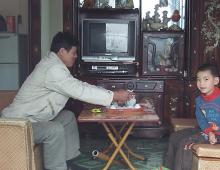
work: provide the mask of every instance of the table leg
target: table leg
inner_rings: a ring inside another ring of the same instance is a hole
[[[110,151],[114,146],[114,144],[112,143],[103,151],[101,152],[105,154],[109,152],[110,152]],[[120,129],[118,133],[120,136],[121,134],[125,128],[127,124],[128,123],[124,123],[122,127]],[[109,125],[111,125],[110,122]]]
[[[135,124],[136,123],[132,122],[122,138],[121,139],[119,143],[118,144],[112,133],[108,127],[106,123],[102,123],[102,124],[104,127],[109,137],[115,146],[116,148],[106,165],[103,170],[107,170],[111,164],[112,162],[115,158],[118,152],[120,152],[121,155],[125,161],[128,165],[130,169],[135,170],[137,169],[132,165],[130,161],[122,150],[121,148],[133,128]]]
[[[98,150],[94,150],[92,153],[92,154],[94,158],[98,158],[105,161],[108,161],[110,158],[108,155],[103,153],[104,152],[99,152]],[[125,163],[117,160],[113,160],[112,164],[113,163],[115,163],[115,164],[123,166],[124,164]]]
[[[134,157],[140,160],[145,160],[144,156],[134,153],[131,149],[127,144],[128,143],[124,142],[124,147],[128,150],[129,154],[130,154]],[[115,127],[114,127],[112,123],[109,123],[109,125],[111,128],[114,134],[118,139],[118,140],[122,140],[121,139],[120,131],[119,133]]]

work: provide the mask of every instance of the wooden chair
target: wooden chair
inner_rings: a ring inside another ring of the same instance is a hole
[[[0,169],[9,170],[14,170],[12,169],[21,170],[43,170],[43,163],[41,147],[40,145],[34,145],[33,139],[32,128],[31,124],[29,121],[21,119],[6,119],[0,118]],[[5,107],[11,103],[13,99],[16,94],[16,91],[0,91],[0,112]]]

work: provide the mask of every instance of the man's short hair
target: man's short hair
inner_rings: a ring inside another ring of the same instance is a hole
[[[66,49],[68,52],[72,47],[76,47],[78,46],[78,42],[76,38],[74,37],[72,33],[68,32],[58,32],[53,38],[51,45],[50,51],[55,52],[53,53],[58,53],[58,51],[62,48]]]
[[[202,64],[197,70],[197,73],[201,71],[211,71],[209,72],[213,75],[211,76],[218,77],[219,77],[219,71],[217,65],[213,63],[206,63]]]

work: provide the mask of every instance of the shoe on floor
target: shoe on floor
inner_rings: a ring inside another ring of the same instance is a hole
[[[89,169],[85,168],[73,163],[74,164],[69,165],[67,169],[70,170],[87,170]]]
[[[75,163],[74,164],[74,159],[70,160],[68,160],[67,163],[67,170],[88,170],[88,169],[80,166]]]

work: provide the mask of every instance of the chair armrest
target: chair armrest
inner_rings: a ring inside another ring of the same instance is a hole
[[[194,146],[193,144],[192,150],[195,155],[199,157],[220,158],[220,144],[210,145],[212,144],[195,144]]]

